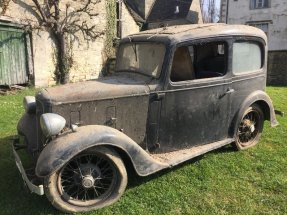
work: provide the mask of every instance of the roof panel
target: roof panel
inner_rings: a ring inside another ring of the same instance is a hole
[[[214,24],[200,24],[184,25],[180,25],[174,26],[155,29],[141,32],[132,36],[148,35],[149,37],[162,36],[166,36],[170,38],[181,40],[189,38],[196,38],[213,37],[227,35],[235,35],[256,36],[262,38],[267,41],[266,34],[261,30],[257,28],[251,26],[243,25],[233,25],[221,24],[223,23],[218,24],[212,23]]]

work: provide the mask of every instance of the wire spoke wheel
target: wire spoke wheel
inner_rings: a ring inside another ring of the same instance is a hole
[[[123,193],[127,184],[127,174],[123,163],[118,154],[112,150],[101,146],[81,153],[73,158],[67,163],[56,173],[51,176],[46,180],[48,185],[47,186],[46,193],[49,200],[59,209],[65,212],[75,212],[88,211],[104,207],[111,204],[117,200]]]
[[[258,105],[251,105],[245,112],[242,118],[238,127],[236,135],[235,142],[237,149],[241,150],[249,148],[257,144],[259,141],[263,128],[264,119],[264,115],[262,111]]]
[[[103,198],[109,194],[116,180],[116,170],[114,165],[109,161],[103,158],[98,155],[92,154],[84,154],[76,157],[69,162],[66,166],[61,169],[58,179],[58,188],[62,195],[65,200],[79,206],[86,205],[90,205],[95,203]]]

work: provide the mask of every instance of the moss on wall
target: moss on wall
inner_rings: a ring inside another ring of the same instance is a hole
[[[106,33],[105,50],[104,50],[106,59],[107,58],[111,58],[115,56],[115,49],[113,45],[113,42],[116,37],[116,1],[114,0],[106,0]]]

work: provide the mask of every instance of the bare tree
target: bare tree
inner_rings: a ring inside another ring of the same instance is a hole
[[[67,83],[69,78],[69,74],[72,64],[73,59],[69,52],[68,41],[68,35],[73,35],[75,39],[80,32],[86,41],[94,40],[104,33],[103,31],[97,31],[96,26],[88,21],[99,14],[94,12],[94,6],[102,0],[85,0],[81,1],[79,8],[73,9],[70,4],[65,4],[65,8],[60,8],[60,1],[63,2],[63,0],[32,0],[31,3],[27,3],[22,0],[11,0],[16,4],[29,6],[31,12],[36,18],[38,20],[38,24],[36,25],[29,24],[27,29],[32,30],[36,28],[43,28],[47,30],[55,41],[56,49],[56,69],[55,73],[57,82],[63,84]],[[2,1],[9,2],[9,0],[0,0]],[[4,14],[7,8],[5,3],[5,9]]]
[[[11,0],[0,0],[0,4],[1,10],[0,15],[4,15],[6,12],[8,8],[9,4]]]
[[[216,6],[216,4],[217,0],[200,0],[200,4],[202,12],[203,22],[206,23],[213,23],[218,21],[219,17],[219,10]]]

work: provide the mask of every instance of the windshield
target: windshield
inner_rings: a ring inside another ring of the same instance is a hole
[[[166,50],[164,44],[156,43],[127,43],[121,45],[118,52],[116,68],[116,72],[126,71],[130,71],[139,73],[153,77],[158,78],[160,74],[162,68],[165,52]]]

